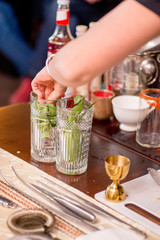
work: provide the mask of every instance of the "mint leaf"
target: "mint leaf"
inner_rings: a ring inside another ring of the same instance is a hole
[[[73,99],[74,101],[75,106],[77,104],[82,100],[84,101],[84,97],[80,95],[76,95],[76,97],[75,95]]]
[[[50,123],[49,122],[39,121],[37,122],[37,126],[41,133],[41,137],[42,139],[48,137],[49,137],[49,135]]]
[[[77,122],[80,121],[87,112],[90,108],[91,110],[91,107],[97,102],[92,103],[82,114],[81,113],[77,119]]]
[[[76,95],[73,100],[74,100],[74,104],[78,104],[72,108],[69,112],[67,118],[68,116],[68,121],[71,122],[76,122],[76,120],[78,116],[81,112],[83,109],[84,104],[85,100],[83,96],[79,95]]]
[[[35,103],[36,117],[38,117],[37,122],[37,126],[41,133],[41,137],[44,138],[49,137],[49,131],[51,128],[56,126],[56,106],[55,106],[52,104],[40,104],[38,100]]]

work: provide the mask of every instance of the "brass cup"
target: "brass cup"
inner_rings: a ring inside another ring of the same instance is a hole
[[[127,158],[123,156],[117,155],[113,155],[115,156],[110,156],[105,158],[105,166],[106,172],[110,178],[112,180],[113,180],[112,184],[108,186],[105,192],[105,197],[108,201],[115,202],[120,202],[125,200],[125,193],[124,189],[120,184],[120,180],[124,179],[127,175],[129,171],[130,165],[130,160]]]
[[[105,120],[109,118],[113,115],[112,100],[115,96],[115,93],[106,89],[101,89],[96,91],[95,91],[91,93],[91,102],[96,102],[94,106],[94,116],[93,114],[94,119],[103,120]]]

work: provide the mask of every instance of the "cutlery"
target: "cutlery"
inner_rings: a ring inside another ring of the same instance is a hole
[[[66,192],[66,195],[69,195],[69,197],[67,196],[68,199],[75,201],[75,197],[76,198],[76,202],[80,204],[84,204],[82,205],[85,206],[90,210],[94,211],[94,213],[97,213],[104,217],[108,217],[113,220],[110,221],[116,220],[115,221],[115,222],[120,223],[126,227],[127,227],[132,230],[136,232],[145,238],[147,237],[147,234],[140,230],[136,228],[132,225],[113,215],[101,208],[95,204],[85,199],[78,195],[78,197],[74,192],[66,190],[66,188],[65,188],[59,184],[54,182],[51,180],[45,177],[43,177],[47,182],[54,186],[56,186]],[[44,185],[45,186],[49,189],[56,192],[61,194],[60,192],[54,189],[54,188],[39,181],[38,181],[39,183]],[[72,196],[73,198],[70,197]]]
[[[140,207],[132,203],[129,203],[125,204],[126,207],[137,213],[153,222],[159,225],[160,225],[160,218],[159,218],[151,213]]]
[[[99,228],[89,224],[90,223],[85,222],[80,218],[71,213],[67,213],[62,210],[59,210],[54,207],[55,205],[55,201],[53,204],[53,200],[52,200],[48,197],[44,195],[42,196],[42,194],[38,191],[36,190],[23,180],[18,174],[13,166],[11,166],[11,168],[16,176],[20,181],[23,184],[28,188],[41,197],[49,202],[50,204],[44,202],[26,193],[17,187],[12,183],[11,183],[2,171],[0,169],[0,173],[5,180],[11,187],[24,196],[32,201],[37,204],[44,209],[51,212],[56,215],[62,217],[67,220],[71,222],[74,222],[77,226],[81,226],[82,227],[88,231],[92,231],[91,232],[99,230]]]
[[[70,192],[68,194],[68,189],[66,193],[65,192],[65,197],[69,200],[73,202],[75,202],[79,204],[80,205],[84,204],[83,205],[83,207],[85,207],[91,211],[94,211],[94,213],[98,213],[99,214],[103,217],[113,217],[112,215],[100,208],[96,205],[91,202],[90,202],[85,199],[84,200],[81,196],[74,194],[76,193]],[[62,195],[62,193],[56,189],[42,182],[38,180],[35,181],[40,184],[44,187],[51,190],[52,191],[58,194]],[[54,184],[56,186],[57,186],[63,190],[63,192],[67,190],[63,187],[46,178],[47,177],[44,177],[48,182]],[[72,195],[72,199],[71,197]]]
[[[51,199],[44,195],[43,196],[44,199],[48,200],[49,203],[51,203],[51,204],[45,203],[42,201],[26,193],[17,187],[12,183],[11,183],[2,171],[0,169],[0,173],[7,183],[15,190],[27,198],[31,200],[37,204],[44,209],[58,215],[59,216],[63,216],[63,218],[69,220],[70,222],[74,222],[78,226],[82,227],[87,230],[93,232],[99,230],[99,228],[89,224],[90,223],[85,222],[81,219],[74,216],[75,215],[68,214],[61,210],[57,210],[54,206],[53,202]],[[145,238],[147,237],[147,234],[140,230],[132,226],[131,224],[127,223],[120,219],[109,213],[92,203],[86,200],[79,196],[78,197],[82,200],[80,204],[85,203],[88,208],[91,207],[90,204],[92,205],[92,209],[95,210],[95,209],[104,216],[110,217],[116,220],[117,222],[122,224],[123,225],[136,232]],[[38,191],[36,190],[27,183],[20,177],[12,165],[11,168],[15,174],[22,184],[23,184],[28,188],[34,192],[38,195],[42,197],[42,194]],[[71,192],[70,193],[76,196],[77,197],[77,196],[75,193]],[[56,184],[54,182],[48,179],[50,181],[54,184]],[[58,184],[57,184],[58,186],[60,185]],[[66,190],[65,187],[64,190]]]
[[[17,204],[5,197],[1,196],[0,197],[0,205],[4,206],[2,207],[12,208],[16,208],[19,206]]]
[[[58,186],[58,188],[60,188],[67,193],[65,193],[65,197],[67,194],[67,198],[71,200],[75,201],[75,197],[76,198],[76,202],[80,203],[78,204],[83,204],[83,205],[85,204],[87,208],[91,209],[93,212],[93,210],[98,213],[102,215],[103,216],[111,217],[115,218],[113,216],[96,205],[94,203],[90,202],[87,200],[78,195],[77,195],[73,192],[69,191],[68,193],[68,189],[66,192],[66,189],[62,186],[60,184],[56,183],[49,179],[45,177],[44,178],[46,181],[54,186]],[[61,192],[46,184],[45,184],[38,180],[37,182],[38,182],[49,189],[58,193],[61,194]],[[120,221],[122,220],[116,219]],[[70,197],[72,196],[73,198]]]
[[[63,206],[72,212],[76,214],[84,219],[88,221],[92,221],[92,222],[96,220],[96,219],[95,215],[88,211],[80,207],[79,206],[72,203],[58,196],[43,188],[32,183],[29,183],[37,189],[53,199],[61,205]]]

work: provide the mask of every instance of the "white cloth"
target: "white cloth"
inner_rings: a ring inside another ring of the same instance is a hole
[[[77,237],[76,240],[123,240],[141,240],[145,238],[139,235],[140,234],[135,233],[132,231],[127,230],[119,228],[110,228],[106,229],[97,231],[81,236]]]

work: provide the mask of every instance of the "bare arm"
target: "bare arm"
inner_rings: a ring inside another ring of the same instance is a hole
[[[94,76],[102,73],[125,58],[128,54],[132,53],[160,33],[160,17],[139,3],[133,0],[126,0],[105,16],[92,28],[82,37],[74,40],[68,44],[58,52],[54,59],[50,63],[49,68],[52,75],[58,82],[66,86],[76,86],[81,85],[91,80]]]
[[[44,97],[50,99],[54,99],[60,97],[64,92],[66,88],[62,86],[69,86],[76,87],[92,80],[94,76],[101,74],[124,59],[124,58],[138,49],[147,42],[160,34],[160,17],[150,10],[134,0],[125,0],[118,6],[100,20],[84,35],[70,42],[60,50],[49,64],[49,68],[50,76],[47,72],[46,67],[38,73],[32,82],[33,91],[38,94],[41,98]]]

